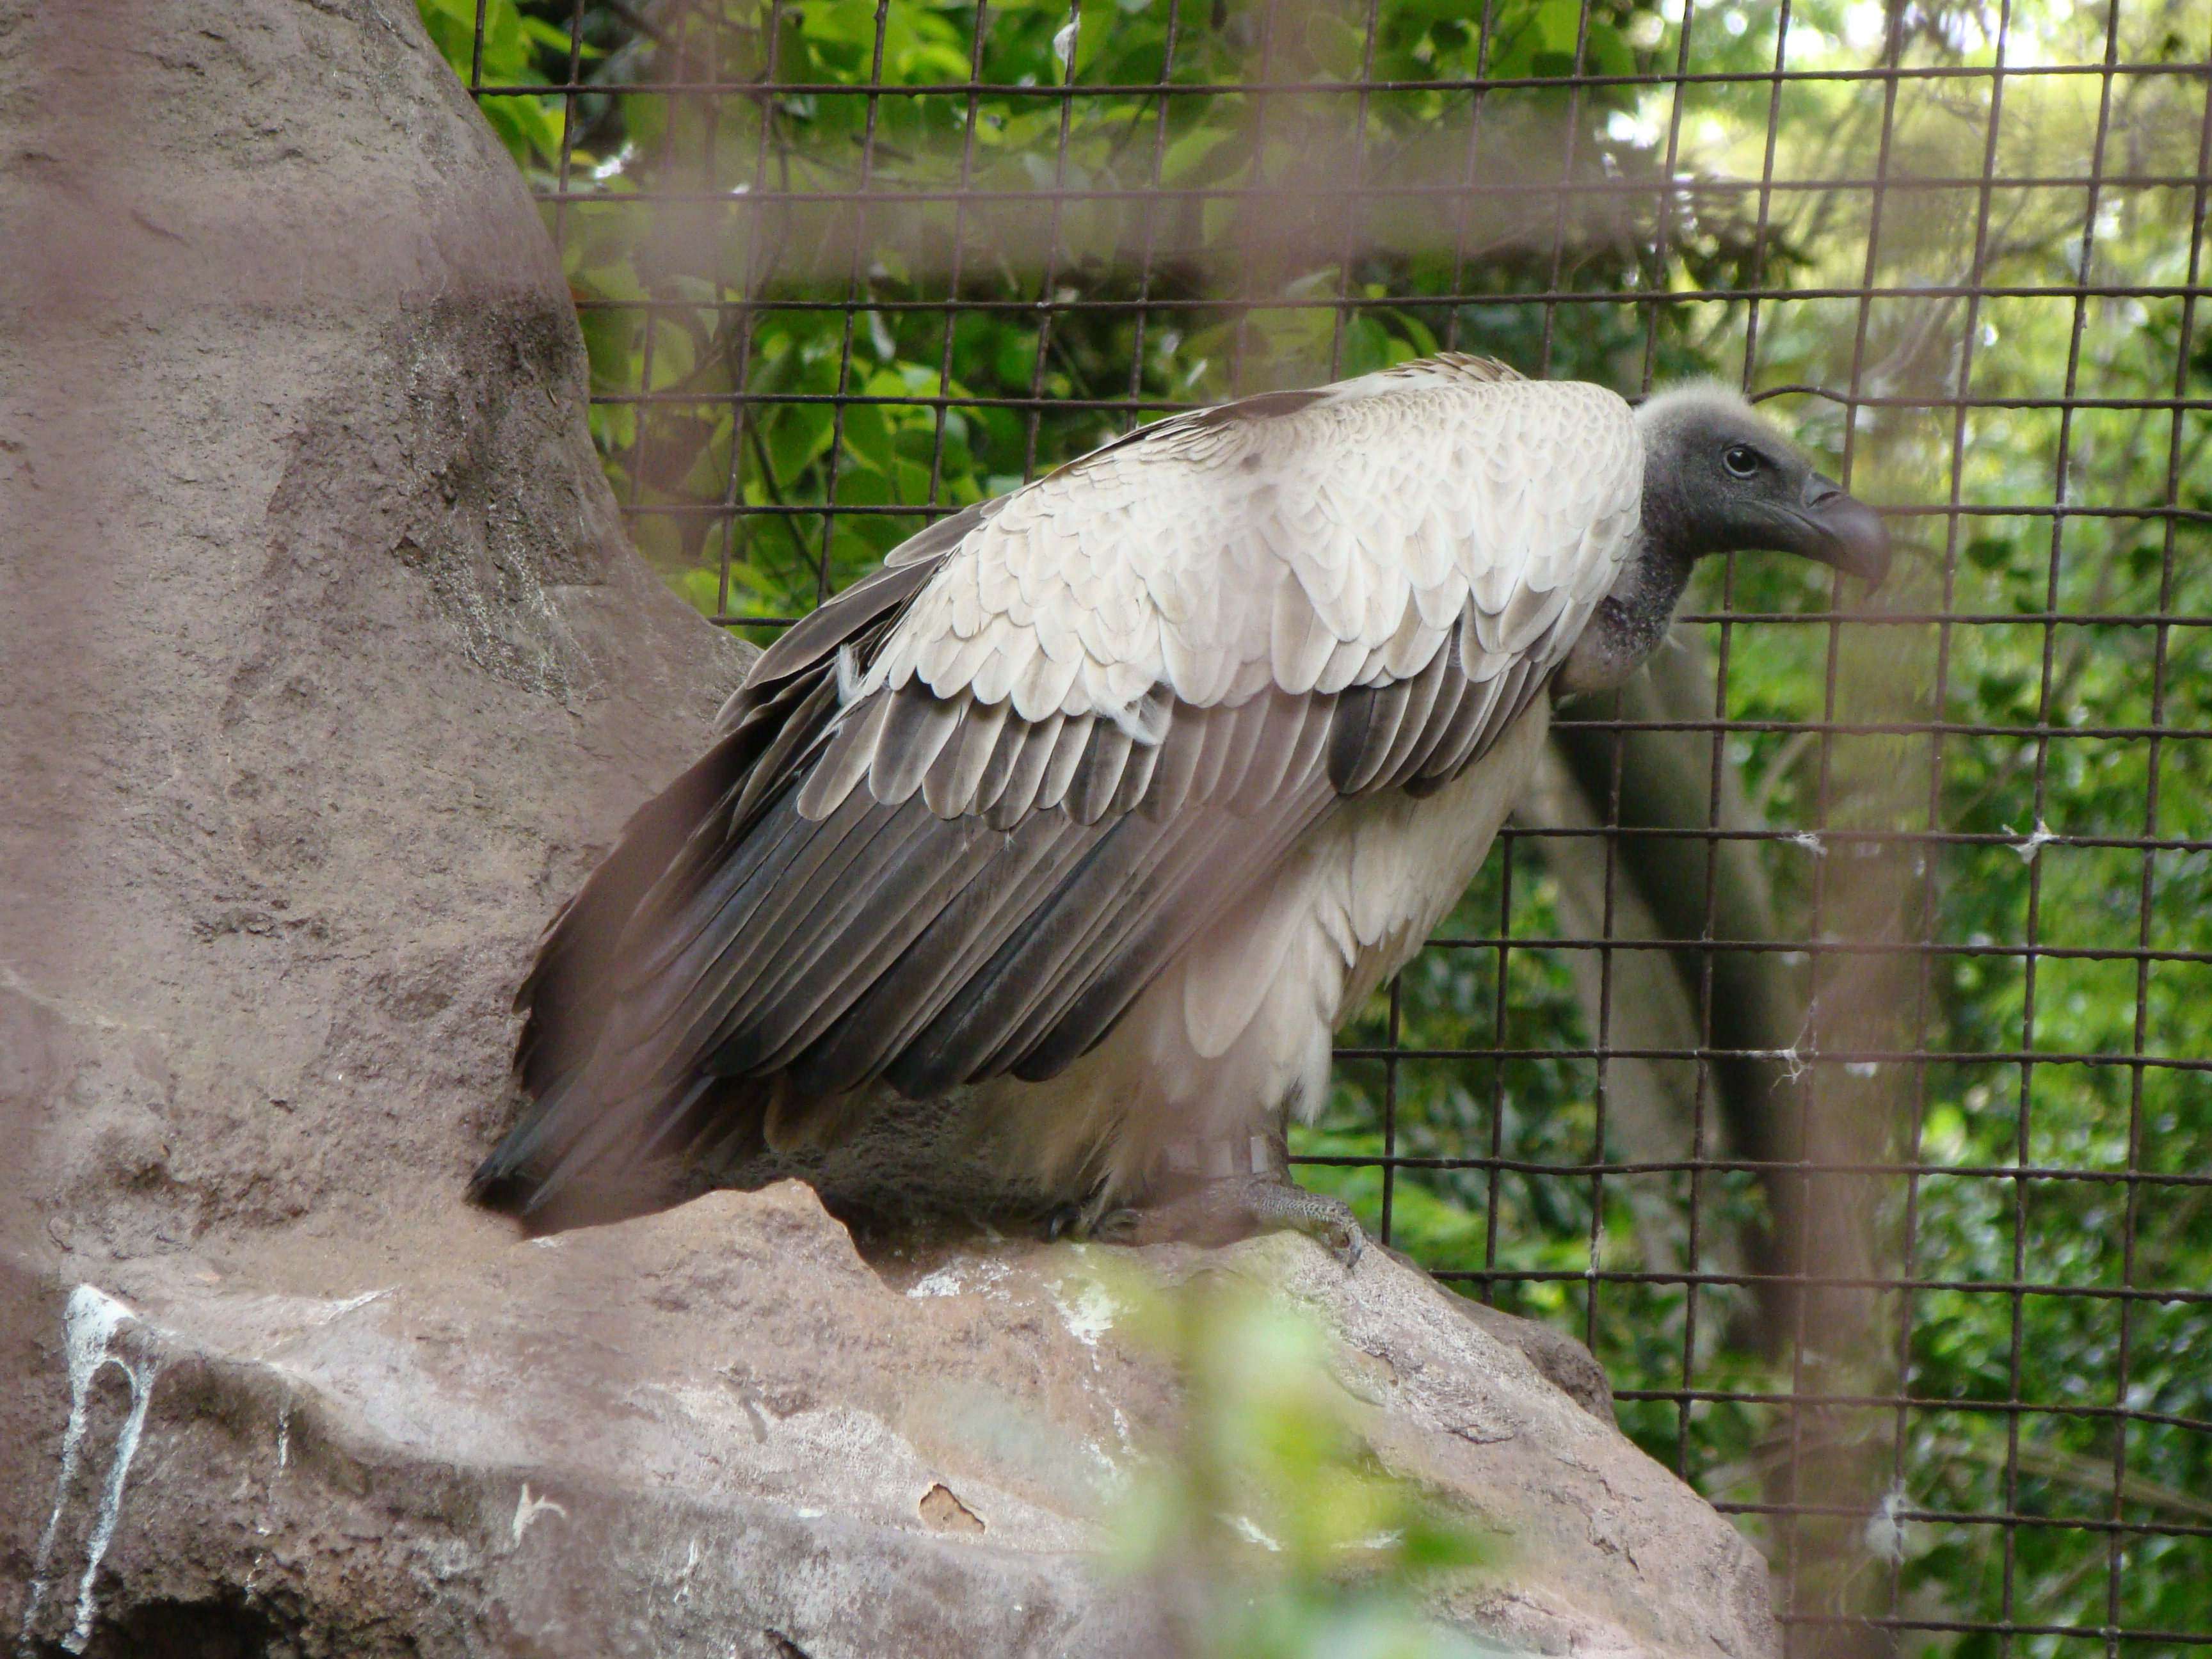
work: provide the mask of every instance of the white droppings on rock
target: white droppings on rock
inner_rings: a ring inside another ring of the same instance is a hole
[[[1231,1515],[1224,1517],[1232,1528],[1248,1541],[1259,1546],[1271,1552],[1280,1552],[1282,1546],[1249,1517],[1242,1515]]]
[[[522,1483],[516,1509],[511,1522],[512,1542],[519,1547],[529,1528],[539,1515],[549,1510],[567,1518],[568,1512],[559,1501],[545,1497],[532,1497],[527,1480]]]
[[[973,1294],[992,1294],[1008,1273],[1004,1264],[992,1259],[956,1261],[934,1271],[908,1289],[905,1295],[915,1299]],[[1003,1291],[995,1292],[1003,1297]]]
[[[347,1298],[324,1303],[307,1316],[310,1323],[326,1324],[372,1303],[388,1294],[391,1287],[387,1286],[361,1293]]]
[[[1104,1285],[1095,1279],[1077,1281],[1071,1294],[1068,1280],[1051,1281],[1047,1289],[1066,1330],[1086,1347],[1095,1349],[1100,1337],[1112,1329],[1121,1308]]]
[[[86,1549],[86,1564],[79,1584],[74,1621],[61,1644],[70,1653],[82,1652],[89,1640],[95,1607],[94,1587],[99,1569],[112,1536],[131,1462],[142,1433],[157,1365],[151,1360],[133,1363],[113,1352],[114,1338],[137,1317],[129,1307],[87,1283],[74,1289],[64,1309],[64,1349],[70,1405],[62,1444],[56,1499],[37,1550],[20,1639],[26,1650],[49,1591],[51,1557],[75,1476],[82,1460],[88,1423],[92,1381],[100,1369],[113,1363],[129,1380],[131,1402],[118,1437]]]

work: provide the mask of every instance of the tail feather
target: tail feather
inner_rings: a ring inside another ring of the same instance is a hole
[[[638,1090],[623,1097],[608,1099],[588,1073],[565,1089],[537,1101],[473,1173],[467,1191],[471,1201],[515,1217],[537,1232],[617,1220],[663,1208],[699,1191],[702,1170],[736,1170],[768,1152],[763,1127],[774,1088],[764,1079],[713,1078]]]

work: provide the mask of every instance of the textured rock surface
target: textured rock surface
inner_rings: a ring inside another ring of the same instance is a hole
[[[1169,1401],[1164,1379],[1084,1301],[1080,1256],[1032,1246],[874,1271],[802,1188],[782,1188],[537,1246],[459,1203],[460,1182],[505,1113],[509,998],[539,928],[635,803],[691,757],[738,659],[625,550],[583,421],[584,362],[557,264],[514,174],[398,0],[0,0],[0,1632],[42,1653],[1019,1655],[1156,1653],[1136,1598],[1101,1589],[1079,1555],[1102,1496]],[[1338,1321],[1388,1459],[1507,1522],[1523,1545],[1510,1579],[1456,1612],[1541,1646],[1758,1656],[1771,1641],[1758,1560],[1722,1522],[1530,1363],[1603,1407],[1585,1356],[1478,1316],[1377,1251],[1351,1280],[1300,1240],[1227,1253]],[[1150,1252],[1171,1277],[1200,1258]]]
[[[0,737],[11,787],[0,793],[0,1086],[39,1138],[35,1190],[71,1243],[139,1253],[232,1224],[380,1225],[466,1170],[501,1106],[513,986],[540,925],[638,799],[696,753],[705,717],[736,674],[735,650],[672,599],[627,549],[582,419],[586,367],[564,282],[520,179],[400,1],[35,7],[15,1],[0,45],[6,260],[0,262],[0,454],[12,556],[0,568]]]
[[[509,997],[539,927],[632,807],[696,752],[710,709],[739,671],[733,647],[672,599],[627,548],[584,423],[585,365],[563,277],[515,171],[422,40],[410,0],[0,1],[0,1227],[16,1248],[94,1279],[111,1263],[275,1231],[290,1253],[374,1264],[479,1236],[455,1195],[505,1107]],[[0,1387],[0,1603],[14,1608],[51,1487],[61,1395]],[[0,1336],[36,1362],[47,1321],[22,1314]]]
[[[1016,1243],[868,1264],[806,1188],[791,1182],[756,1194],[717,1194],[664,1216],[492,1249],[342,1297],[269,1293],[252,1259],[162,1257],[113,1266],[101,1291],[48,1291],[82,1422],[73,1474],[57,1480],[32,1625],[53,1640],[77,1624],[84,1564],[114,1510],[88,1612],[236,1606],[276,1634],[311,1630],[340,1650],[710,1656],[1152,1655],[1162,1650],[1140,1593],[1100,1580],[1082,1557],[1093,1526],[1147,1452],[1170,1443],[1175,1395],[1161,1358],[1123,1334],[1112,1270],[1134,1259],[1171,1284],[1201,1268],[1242,1273],[1310,1307],[1341,1334],[1341,1378],[1373,1408],[1367,1432],[1384,1462],[1487,1518],[1509,1539],[1492,1577],[1454,1589],[1443,1610],[1462,1625],[1540,1653],[1762,1656],[1771,1640],[1763,1565],[1721,1518],[1493,1330],[1516,1335],[1380,1250],[1349,1275],[1310,1240],[1283,1235],[1212,1252],[1167,1245],[1134,1251]],[[134,1406],[145,1420],[124,1477],[114,1476]]]

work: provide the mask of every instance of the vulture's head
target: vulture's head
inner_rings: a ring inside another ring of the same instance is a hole
[[[1635,414],[1645,452],[1640,546],[1573,650],[1556,684],[1569,694],[1608,689],[1633,673],[1663,637],[1695,561],[1709,554],[1761,550],[1797,554],[1880,586],[1890,567],[1890,545],[1885,526],[1874,512],[1819,472],[1807,455],[1734,391],[1710,383],[1679,388],[1648,400]]]

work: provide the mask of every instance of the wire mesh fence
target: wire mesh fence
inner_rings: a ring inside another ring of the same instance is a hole
[[[924,525],[1167,411],[1456,349],[1634,394],[1696,374],[1739,383],[1890,516],[1904,567],[1877,598],[1750,555],[1709,567],[1652,674],[1613,697],[1562,708],[1535,793],[1439,936],[1341,1037],[1335,1097],[1294,1143],[1303,1179],[1350,1198],[1373,1229],[1469,1293],[1577,1328],[1607,1367],[1628,1431],[1741,1523],[1769,1556],[1793,1653],[2193,1651],[2212,1643],[2212,634],[2203,239],[2212,167],[2212,11],[2201,2],[1641,0],[1095,0],[1064,6],[876,0],[424,0],[424,16],[544,199],[592,354],[594,429],[637,544],[703,612],[762,641]]]

